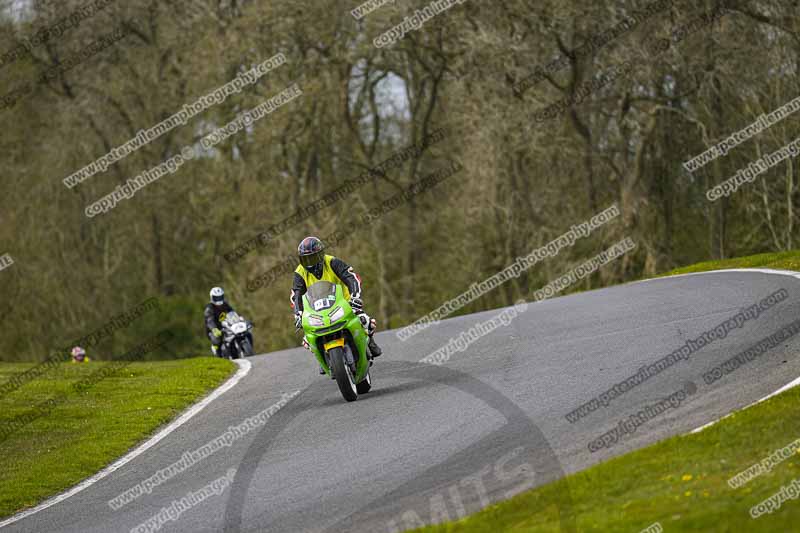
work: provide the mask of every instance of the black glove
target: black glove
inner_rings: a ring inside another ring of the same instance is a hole
[[[300,312],[296,312],[295,315],[295,328],[297,329],[301,329],[302,327],[302,313]]]
[[[355,314],[363,313],[363,303],[361,298],[355,297],[350,297],[349,304],[353,310]]]

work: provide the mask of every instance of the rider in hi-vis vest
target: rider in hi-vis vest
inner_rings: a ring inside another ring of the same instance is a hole
[[[361,299],[361,283],[360,278],[348,264],[333,256],[324,253],[324,245],[318,238],[309,236],[303,239],[298,247],[298,255],[300,264],[295,271],[291,297],[291,303],[295,316],[295,327],[299,329],[302,323],[302,314],[303,308],[302,297],[306,292],[308,287],[319,281],[327,281],[342,286],[344,295],[366,329],[369,337],[368,347],[373,358],[381,355],[382,351],[375,342],[373,336],[376,330],[376,321],[363,312],[363,303]],[[320,374],[324,374],[324,370],[320,369]],[[304,339],[303,344],[308,348]]]

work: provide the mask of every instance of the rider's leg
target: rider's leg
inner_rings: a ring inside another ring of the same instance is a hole
[[[371,353],[373,357],[378,357],[382,354],[382,350],[376,343],[373,337],[370,334],[369,338],[368,345],[370,352]]]
[[[227,344],[223,343],[220,343],[219,352],[221,357],[225,358],[229,358],[231,357],[230,352],[230,348]]]
[[[219,352],[220,339],[216,337],[211,333],[209,332],[208,336],[210,340],[211,344],[211,350],[214,355],[221,358],[221,354]]]
[[[373,336],[377,329],[376,322],[375,318],[370,318],[367,330],[368,334],[368,347],[370,352],[373,357],[378,357],[382,354],[382,350],[375,341]]]

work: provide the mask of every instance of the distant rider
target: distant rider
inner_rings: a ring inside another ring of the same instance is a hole
[[[227,314],[235,311],[225,300],[225,293],[222,287],[213,287],[210,292],[210,303],[207,304],[204,310],[204,318],[206,333],[210,340],[212,353],[216,356],[228,358],[229,354],[225,353],[228,348],[222,344],[222,323],[225,319]],[[252,346],[252,338],[250,341]]]
[[[72,359],[71,358],[72,363],[87,363],[91,360],[87,355],[85,350],[81,346],[77,346],[72,349],[71,353]]]
[[[324,253],[324,246],[320,239],[310,236],[303,239],[298,247],[298,255],[300,264],[295,271],[293,285],[291,293],[291,304],[294,311],[296,328],[301,329],[303,307],[302,298],[309,286],[319,281],[327,281],[342,286],[344,297],[349,300],[349,304],[361,321],[368,333],[368,347],[372,357],[379,357],[383,352],[372,337],[377,329],[375,319],[369,317],[363,310],[363,303],[361,297],[361,279],[351,266],[340,259]],[[320,367],[320,374],[324,374],[324,370]],[[304,338],[303,345],[308,347]]]

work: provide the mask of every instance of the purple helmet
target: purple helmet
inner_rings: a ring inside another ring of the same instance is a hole
[[[311,268],[321,263],[324,259],[324,246],[321,240],[316,237],[310,236],[302,240],[298,247],[298,256],[301,265],[306,268]]]

